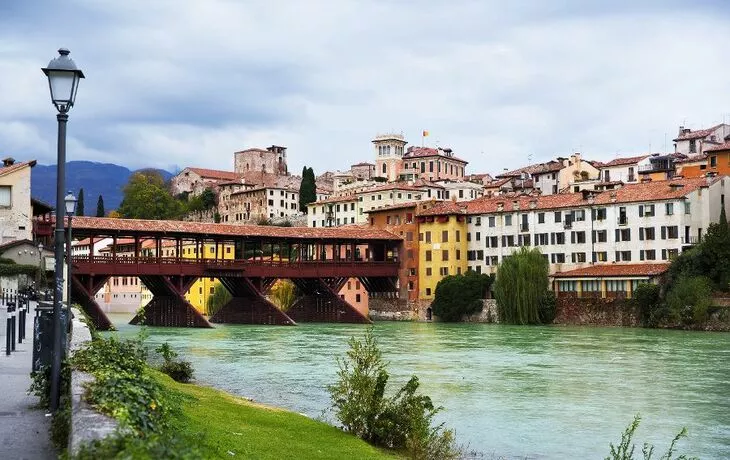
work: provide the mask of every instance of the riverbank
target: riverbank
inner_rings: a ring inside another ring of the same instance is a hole
[[[302,459],[397,459],[395,455],[384,452],[328,424],[282,409],[261,405],[210,387],[178,383],[162,373],[154,372],[154,378],[164,389],[166,394],[171,395],[179,401],[181,410],[174,413],[170,423],[173,430],[184,443],[195,446],[208,458],[228,459],[233,458],[279,459],[283,458]]]

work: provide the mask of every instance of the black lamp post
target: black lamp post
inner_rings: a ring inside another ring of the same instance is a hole
[[[76,209],[77,200],[72,191],[69,191],[65,197],[65,207],[68,223],[66,234],[66,252],[67,258],[66,262],[67,266],[67,303],[70,309],[71,301],[72,280],[71,276],[72,256],[72,244],[71,246],[72,238],[72,217],[75,213]]]
[[[48,79],[52,102],[57,109],[58,135],[56,206],[56,217],[54,237],[55,253],[55,274],[53,313],[53,357],[51,371],[51,392],[50,396],[51,410],[55,412],[58,408],[60,395],[60,376],[62,351],[61,308],[63,288],[64,242],[64,223],[63,215],[64,203],[66,148],[66,127],[68,119],[68,111],[73,107],[80,79],[85,77],[83,72],[77,68],[74,62],[69,56],[69,50],[62,48],[58,50],[59,56],[49,62],[48,67],[41,69]]]

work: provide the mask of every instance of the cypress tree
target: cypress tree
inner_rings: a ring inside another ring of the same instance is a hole
[[[79,192],[76,209],[76,216],[84,216],[84,190],[82,187]]]
[[[302,171],[302,179],[299,191],[299,210],[306,213],[308,204],[316,201],[316,182],[313,169],[305,166]]]
[[[104,203],[102,195],[99,195],[97,202],[96,218],[97,217],[104,217],[105,215]]]

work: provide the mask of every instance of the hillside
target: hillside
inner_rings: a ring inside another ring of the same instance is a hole
[[[134,171],[119,165],[86,161],[72,161],[67,163],[66,178],[66,189],[71,190],[78,196],[79,188],[84,188],[85,211],[86,215],[95,215],[97,201],[99,194],[103,196],[106,212],[118,208],[123,198],[122,189]],[[55,195],[56,165],[38,165],[32,169],[31,189],[33,197],[55,206]],[[173,176],[170,172],[162,170],[158,170],[166,181]]]

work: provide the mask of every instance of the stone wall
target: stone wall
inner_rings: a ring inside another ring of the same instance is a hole
[[[391,298],[369,297],[370,318],[375,321],[428,321],[428,313],[431,302],[430,300],[408,300],[396,298]],[[497,315],[497,307],[495,299],[483,299],[484,307],[480,313],[464,317],[463,322],[495,323],[498,322]],[[432,316],[431,320],[439,321],[437,317]]]
[[[623,299],[578,298],[574,297],[562,297],[557,299],[555,324],[564,325],[622,326],[640,326],[640,320],[637,308],[629,302]]]
[[[71,373],[70,393],[71,399],[71,413],[68,443],[68,452],[72,458],[78,453],[81,445],[95,440],[102,439],[116,432],[119,423],[109,417],[98,412],[89,405],[84,396],[86,385],[94,381],[94,376],[74,369]],[[91,333],[87,325],[81,319],[83,314],[76,308],[72,309],[74,316],[72,323],[72,333],[69,347],[71,355],[86,343],[92,340]]]

